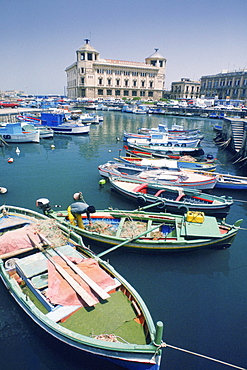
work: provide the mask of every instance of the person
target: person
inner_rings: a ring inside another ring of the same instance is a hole
[[[87,214],[87,218],[89,222],[89,225],[92,226],[92,223],[90,215],[91,213],[95,213],[96,211],[95,207],[93,205],[89,205],[85,202],[86,201],[82,202],[79,200],[84,200],[81,192],[77,192],[79,193],[75,193],[73,197],[73,198],[78,201],[73,203],[70,206],[70,210],[73,216],[80,215],[85,213]]]

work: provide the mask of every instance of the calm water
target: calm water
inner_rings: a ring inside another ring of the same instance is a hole
[[[247,282],[247,230],[240,230],[230,250],[210,251],[202,251],[171,255],[160,255],[129,253],[120,250],[112,252],[104,257],[132,284],[144,299],[155,321],[162,320],[165,325],[163,339],[166,343],[240,366],[246,367],[247,335],[246,294]],[[64,210],[72,201],[72,196],[75,192],[82,191],[85,199],[89,204],[94,204],[97,209],[102,209],[110,206],[121,209],[132,209],[136,207],[111,191],[108,183],[100,189],[97,166],[124,153],[122,138],[123,131],[136,132],[138,127],[155,127],[162,122],[184,124],[185,127],[201,129],[205,136],[203,143],[205,153],[213,153],[221,162],[218,171],[247,175],[230,163],[232,155],[224,151],[219,151],[212,139],[214,135],[212,128],[215,121],[205,119],[153,116],[145,116],[108,112],[103,112],[104,124],[92,126],[88,137],[57,136],[51,140],[45,140],[38,144],[19,144],[20,155],[15,154],[16,146],[12,145],[0,149],[1,176],[0,185],[8,188],[8,193],[0,197],[1,203],[36,209],[35,204],[36,199],[43,197],[49,198],[52,205],[61,205]],[[51,338],[34,324],[22,311],[10,296],[4,286],[0,283],[0,349],[2,366],[7,370],[19,369],[52,370],[64,369],[68,370],[103,369],[116,370],[120,368],[109,363],[75,351]],[[161,369],[175,370],[186,369],[228,369],[225,365],[219,364],[172,349],[166,348],[163,352]],[[247,195],[243,192],[231,194],[236,200],[227,219],[228,223],[234,223],[239,217],[244,219],[242,227],[247,229]],[[14,157],[14,164],[7,163],[9,157]],[[51,150],[51,144],[55,144],[55,149]],[[101,251],[93,246],[96,252]]]

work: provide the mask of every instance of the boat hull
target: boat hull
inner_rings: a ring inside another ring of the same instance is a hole
[[[179,156],[183,155],[187,155],[187,154],[195,156],[200,156],[204,154],[204,150],[200,147],[189,147],[163,146],[163,147],[158,145],[148,146],[143,146],[134,144],[130,144],[128,141],[128,147],[144,152],[146,151],[147,152],[157,156],[158,155],[164,156],[173,155],[179,155]]]
[[[90,124],[80,125],[76,125],[70,124],[72,125],[64,125],[52,126],[48,126],[55,132],[53,133],[58,134],[75,135],[88,134],[90,130]]]
[[[37,130],[36,132],[25,133],[21,134],[6,134],[0,135],[5,142],[10,143],[39,143],[40,141],[40,134]]]

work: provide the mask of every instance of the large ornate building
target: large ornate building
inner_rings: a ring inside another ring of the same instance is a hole
[[[138,97],[147,100],[158,100],[162,98],[165,82],[166,59],[159,54],[158,49],[155,49],[155,53],[145,59],[145,63],[106,59],[101,59],[99,52],[90,45],[87,38],[84,45],[76,51],[76,62],[66,68],[67,80],[67,96],[72,99],[85,97],[91,99],[101,98],[106,99],[113,98],[117,99]]]
[[[247,69],[233,72],[223,71],[215,75],[209,75],[201,77],[201,96],[209,97],[211,98],[218,97],[218,99],[247,100]]]

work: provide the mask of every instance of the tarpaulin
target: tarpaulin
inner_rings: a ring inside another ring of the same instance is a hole
[[[81,298],[73,289],[70,285],[59,273],[50,261],[48,264],[48,290],[46,296],[50,300],[52,304],[69,305],[79,305],[86,306],[85,302]],[[109,286],[114,286],[114,279],[105,272],[94,259],[89,258],[85,259],[67,257],[73,262],[89,277],[103,289]],[[81,286],[93,297],[98,301],[98,297],[96,293],[83,281],[81,277],[72,270],[61,257],[57,256],[52,258],[56,262]]]
[[[41,242],[37,234],[35,234],[35,230],[33,226],[29,225],[21,228],[9,231],[8,231],[1,236],[0,237],[0,256],[4,254],[12,252],[21,249],[32,248],[33,246],[27,234],[29,234],[32,239],[37,243]]]

